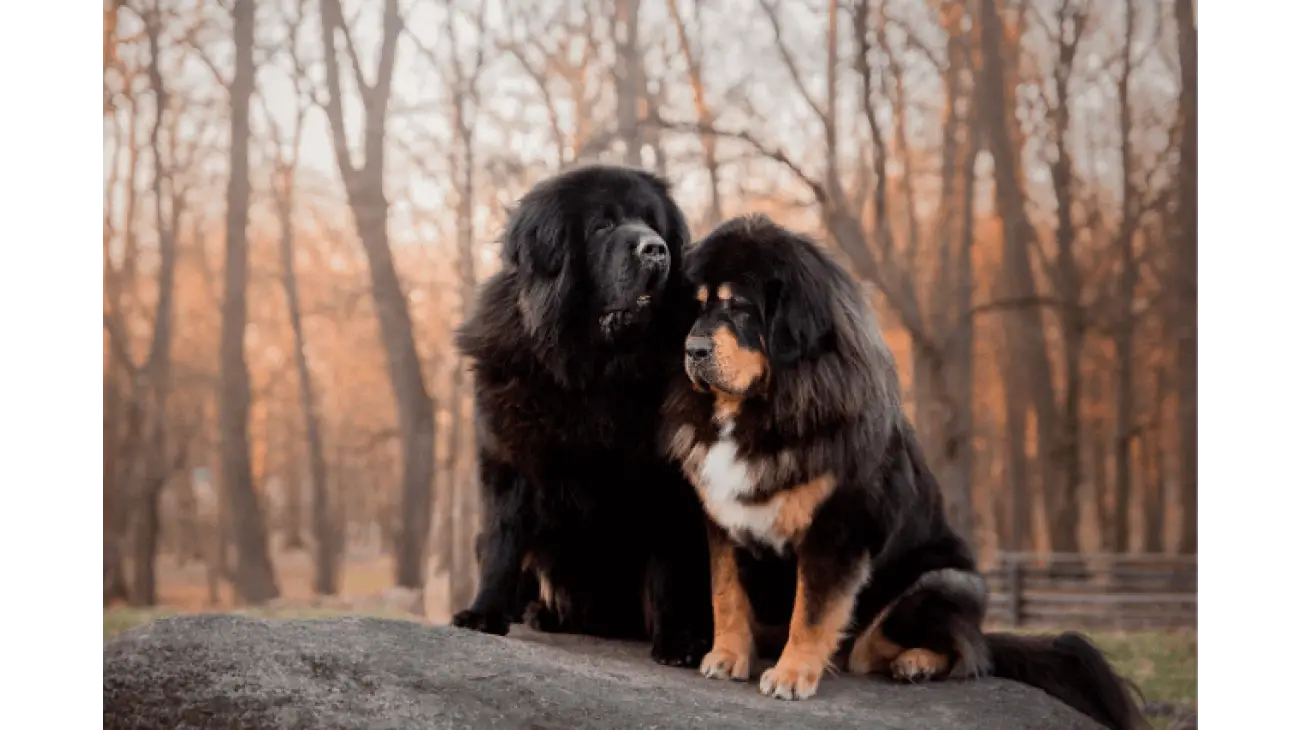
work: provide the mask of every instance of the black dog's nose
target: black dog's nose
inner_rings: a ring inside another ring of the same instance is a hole
[[[637,257],[644,263],[660,266],[664,266],[668,263],[669,255],[669,250],[665,242],[657,236],[643,236],[638,242],[636,250]]]
[[[686,339],[686,351],[688,358],[695,361],[704,360],[710,356],[713,348],[711,339],[706,337],[691,336]]]

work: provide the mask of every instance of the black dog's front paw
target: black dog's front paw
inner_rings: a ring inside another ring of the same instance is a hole
[[[712,637],[710,632],[705,632],[686,627],[669,627],[656,631],[652,641],[651,653],[653,660],[662,665],[692,668],[697,668],[711,647]]]
[[[561,622],[557,613],[541,601],[532,601],[524,611],[523,623],[536,631],[547,633],[555,633],[561,630]]]
[[[503,636],[507,634],[509,629],[509,619],[504,613],[497,612],[487,613],[481,613],[472,609],[466,609],[455,614],[452,619],[452,624],[458,627],[465,628],[489,634]]]

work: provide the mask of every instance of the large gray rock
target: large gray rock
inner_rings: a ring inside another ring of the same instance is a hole
[[[104,646],[104,728],[485,728],[529,730],[695,728],[751,730],[762,728],[903,728],[925,730],[1093,730],[1093,722],[1035,689],[996,679],[908,686],[858,676],[836,675],[824,679],[817,697],[793,703],[760,696],[755,682],[745,684],[703,679],[694,671],[654,665],[645,645],[531,633],[516,626],[507,639],[404,621],[363,618],[275,621],[216,614],[162,619],[123,634]]]

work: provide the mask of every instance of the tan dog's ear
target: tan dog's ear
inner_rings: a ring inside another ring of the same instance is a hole
[[[826,347],[826,339],[833,333],[833,318],[827,300],[806,271],[796,270],[789,272],[789,281],[776,280],[769,282],[765,288],[764,314],[767,322],[767,344],[769,359],[780,365],[787,365],[812,356]]]

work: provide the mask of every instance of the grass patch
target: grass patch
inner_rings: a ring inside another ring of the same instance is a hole
[[[1148,702],[1169,702],[1195,707],[1197,702],[1197,632],[1193,630],[1154,631],[1135,632],[1100,632],[1089,635],[1115,665],[1121,674],[1131,679],[1139,686]]]
[[[1075,629],[1092,640],[1121,675],[1133,681],[1140,689],[1146,702],[1163,702],[1195,707],[1197,699],[1197,631],[1193,629],[1158,629],[1134,631],[1119,631]],[[989,626],[991,630],[1030,634],[1047,633],[1054,635],[1070,627],[1047,629],[1015,629],[1004,626]]]

